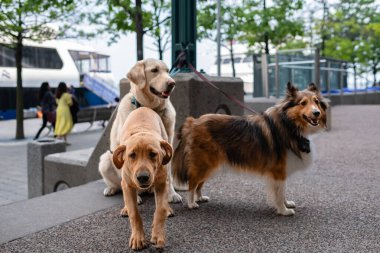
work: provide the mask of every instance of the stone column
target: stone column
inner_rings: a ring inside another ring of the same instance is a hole
[[[43,195],[44,183],[44,159],[47,155],[66,151],[66,145],[63,141],[54,139],[41,139],[33,142],[29,142],[27,146],[27,160],[28,182],[28,198],[31,198]]]

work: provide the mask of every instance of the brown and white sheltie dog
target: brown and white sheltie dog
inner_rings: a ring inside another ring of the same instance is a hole
[[[189,183],[188,208],[198,208],[197,202],[208,201],[208,197],[201,194],[202,187],[207,179],[223,164],[227,164],[238,170],[260,173],[268,180],[268,195],[270,202],[281,215],[294,215],[295,202],[285,199],[285,179],[294,171],[307,168],[311,164],[313,151],[309,141],[308,136],[326,127],[326,114],[327,104],[314,84],[310,84],[308,89],[300,91],[288,82],[286,98],[261,114],[245,116],[233,116],[218,114],[206,114],[197,119],[188,117],[182,126],[178,135],[179,143],[175,151],[172,163],[173,174],[178,183]]]

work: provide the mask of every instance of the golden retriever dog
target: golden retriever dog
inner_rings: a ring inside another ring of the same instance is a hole
[[[197,119],[189,117],[182,126],[178,136],[179,143],[174,153],[172,164],[174,178],[180,182],[189,184],[188,208],[199,208],[197,202],[207,201],[210,199],[201,193],[202,187],[206,181],[218,168],[222,164],[227,164],[236,169],[249,172],[256,172],[268,179],[268,200],[276,209],[278,214],[285,215],[294,215],[295,202],[285,199],[285,179],[295,171],[307,168],[311,165],[314,149],[308,139],[310,135],[326,127],[326,114],[327,104],[314,84],[310,84],[310,88],[300,91],[288,82],[287,94],[284,100],[260,114],[245,116],[233,116],[217,114],[206,114]]]
[[[124,123],[120,133],[119,145],[113,153],[113,162],[118,170],[121,170],[121,184],[125,206],[121,211],[121,216],[129,216],[132,231],[129,242],[129,246],[134,250],[146,247],[144,236],[143,224],[137,208],[137,204],[138,191],[154,190],[156,209],[154,215],[151,241],[157,248],[163,248],[165,244],[165,223],[166,217],[172,213],[168,203],[167,170],[166,166],[171,159],[173,151],[172,147],[168,142],[168,137],[162,121],[159,115],[149,108],[142,107],[131,112]]]
[[[103,178],[107,186],[104,191],[104,196],[112,196],[121,190],[121,178],[120,171],[115,168],[112,162],[112,156],[111,152],[120,144],[120,138],[122,134],[121,130],[129,114],[136,109],[140,107],[147,107],[155,111],[161,118],[165,127],[168,136],[169,144],[173,143],[174,132],[176,112],[172,104],[168,98],[175,87],[175,81],[169,76],[168,69],[165,63],[159,60],[151,59],[147,59],[138,62],[129,72],[127,76],[131,84],[130,92],[122,99],[117,109],[117,114],[110,133],[110,150],[103,154],[100,158],[99,167],[99,171]],[[168,198],[169,202],[182,202],[181,196],[175,192],[172,183],[172,175],[168,172],[169,186],[169,191]],[[167,166],[170,172],[170,162]],[[140,204],[142,198],[138,197]]]

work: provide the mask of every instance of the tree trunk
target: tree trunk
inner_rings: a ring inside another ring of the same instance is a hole
[[[232,69],[232,73],[233,77],[236,77],[235,65],[234,58],[233,46],[233,42],[234,41],[230,40],[230,49],[229,47],[231,61]]]
[[[377,71],[377,67],[378,63],[377,63],[373,65],[373,69],[372,72],[373,70],[373,75],[374,81],[373,86],[377,86],[377,77],[376,79]]]
[[[161,60],[163,60],[163,51],[162,46],[161,37],[160,35],[157,39],[158,46],[159,58]]]
[[[17,78],[16,99],[16,139],[23,139],[25,138],[24,134],[24,130],[23,121],[24,120],[23,109],[24,108],[22,80],[22,61],[23,41],[21,32],[20,31],[17,37],[17,41],[15,53],[16,64]]]
[[[142,0],[136,0],[136,4],[135,21],[136,36],[137,44],[137,60],[143,60],[144,56],[143,55],[143,37],[144,33],[143,28],[142,6]]]
[[[267,33],[266,32],[264,36],[265,44],[265,54],[269,55],[269,38]]]
[[[267,31],[265,31],[264,36],[265,50],[265,54],[269,55],[269,37]],[[265,20],[265,26],[268,26],[268,23],[266,19],[266,0],[264,0],[263,5],[264,14]]]
[[[353,62],[354,76],[354,86],[355,92],[356,94],[357,84],[357,67],[355,62]]]
[[[323,5],[323,22],[322,24],[320,33],[322,34],[321,39],[322,39],[321,44],[321,56],[325,56],[325,43],[327,39],[326,28],[328,13],[328,9],[326,0],[324,0],[322,1]]]

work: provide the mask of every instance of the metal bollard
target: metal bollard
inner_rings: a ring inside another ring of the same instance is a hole
[[[29,142],[27,146],[27,160],[28,182],[28,198],[33,198],[39,196],[44,195],[44,159],[47,155],[66,151],[66,144],[61,140],[54,139],[50,138],[45,138],[37,141]]]

